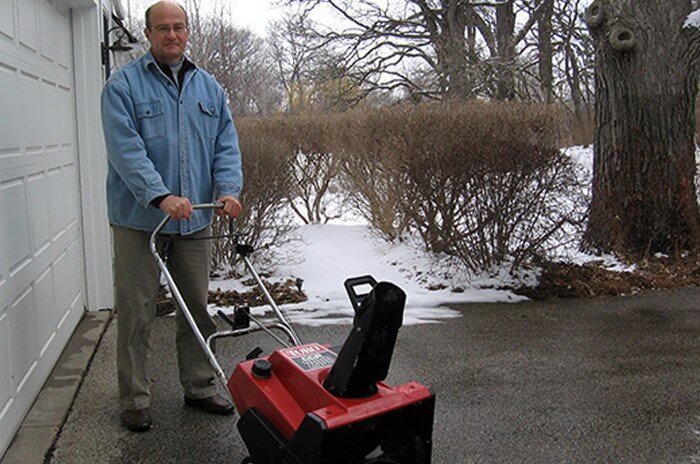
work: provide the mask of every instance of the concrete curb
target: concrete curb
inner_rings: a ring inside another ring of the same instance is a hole
[[[43,464],[51,451],[70,410],[91,360],[112,317],[112,311],[86,312],[74,332],[51,373],[11,443],[4,456],[0,460],[0,464]]]

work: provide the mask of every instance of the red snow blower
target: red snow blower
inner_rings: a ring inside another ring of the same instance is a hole
[[[232,319],[219,310],[219,315],[231,326],[230,330],[217,332],[204,339],[156,247],[156,238],[170,218],[166,217],[151,235],[150,247],[175,299],[240,415],[237,426],[250,455],[242,463],[263,464],[429,464],[431,460],[433,418],[435,397],[430,389],[414,381],[394,388],[383,382],[387,376],[398,332],[402,322],[406,296],[400,288],[389,282],[377,282],[370,275],[346,280],[345,287],[355,312],[352,330],[340,348],[320,343],[301,344],[286,314],[277,306],[248,257],[254,249],[238,242],[242,234],[233,232],[231,227],[228,235],[207,237],[211,239],[233,237],[236,252],[242,259],[272,309],[276,322],[264,322],[251,315],[248,307],[236,307]],[[214,339],[240,336],[260,331],[267,333],[284,347],[262,357],[259,347],[252,351],[244,362],[238,363],[228,381],[211,348]],[[220,204],[193,205],[195,209],[220,209]],[[359,295],[356,290],[370,286],[371,291]]]

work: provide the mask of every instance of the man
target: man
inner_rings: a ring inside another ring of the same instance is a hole
[[[237,199],[242,186],[241,159],[236,132],[224,92],[214,78],[189,60],[184,54],[189,35],[187,14],[183,7],[173,1],[159,1],[147,9],[145,34],[150,44],[150,51],[114,74],[105,85],[102,95],[102,119],[109,161],[107,184],[108,213],[114,239],[115,302],[118,324],[118,374],[122,424],[130,431],[141,432],[151,429],[150,396],[146,362],[150,345],[149,334],[155,315],[155,303],[159,282],[159,272],[148,245],[150,234],[167,213],[172,219],[164,229],[165,234],[196,238],[209,235],[212,210],[193,210],[192,204],[218,202],[225,206],[216,213],[233,218],[240,214],[242,207]],[[207,312],[208,283],[211,249],[210,240],[178,240],[159,240],[158,245],[188,306],[205,338],[216,329]],[[176,342],[180,379],[184,392],[185,404],[215,414],[231,414],[234,408],[216,392],[214,372],[185,319],[178,310]]]

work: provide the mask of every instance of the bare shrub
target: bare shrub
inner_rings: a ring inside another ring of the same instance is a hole
[[[339,158],[331,153],[332,142],[330,138],[329,119],[322,116],[306,115],[286,118],[280,136],[285,137],[295,151],[293,156],[291,173],[293,181],[289,201],[290,206],[300,219],[307,224],[321,224],[341,216],[342,212],[338,205],[334,203],[338,188]]]
[[[241,196],[243,212],[237,220],[237,228],[247,233],[244,241],[258,249],[266,250],[273,244],[279,245],[288,239],[288,233],[293,227],[289,215],[284,213],[290,195],[291,183],[291,156],[293,149],[284,138],[277,136],[278,127],[275,120],[267,118],[241,118],[237,123],[243,160],[244,186]],[[235,262],[235,253],[231,240],[220,240],[214,242],[213,253],[213,263],[216,268],[221,268],[227,263]],[[213,228],[216,235],[228,232],[228,220],[216,217]],[[266,258],[265,253],[255,255],[259,259]]]
[[[327,205],[335,183],[341,188],[346,203],[367,220],[375,231],[388,240],[400,240],[408,232],[415,232],[429,251],[458,257],[469,270],[478,271],[508,262],[517,267],[545,252],[552,243],[572,239],[570,226],[582,224],[587,207],[586,191],[571,159],[557,149],[564,126],[562,113],[550,106],[512,103],[502,104],[471,102],[358,110],[324,117],[314,115],[241,120],[240,128],[245,164],[246,186],[243,199],[246,212],[242,220],[255,245],[264,246],[280,239],[291,226],[282,213],[285,205],[292,205],[305,223],[324,222],[329,218]]]
[[[410,195],[405,173],[399,169],[399,158],[394,151],[387,150],[387,138],[391,138],[391,127],[386,124],[390,110],[358,110],[334,117],[333,125],[335,147],[334,154],[339,158],[342,175],[340,179],[347,204],[364,218],[380,236],[389,241],[400,240],[408,228],[408,218],[405,212],[405,201]]]
[[[339,169],[339,159],[330,153],[321,153],[317,152],[305,153],[300,151],[293,158],[293,163],[292,175],[294,176],[293,195],[290,199],[290,206],[300,219],[306,224],[317,224],[326,223],[330,220],[339,218],[342,214],[342,210],[332,203],[333,198],[328,194],[337,193],[335,186]]]
[[[557,149],[560,114],[547,107],[519,104],[495,104],[475,102],[467,104],[408,106],[354,114],[342,125],[350,133],[344,138],[338,137],[339,144],[346,149],[343,164],[354,199],[353,203],[386,238],[395,238],[409,228],[419,234],[428,251],[456,256],[471,270],[477,271],[507,262],[517,266],[546,250],[548,242],[564,236],[566,225],[583,221],[586,201],[571,201],[582,190],[570,160]]]

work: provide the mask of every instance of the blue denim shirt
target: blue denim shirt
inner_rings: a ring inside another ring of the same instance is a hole
[[[210,74],[194,66],[186,72],[180,91],[158,66],[152,54],[148,52],[142,57],[130,63],[113,74],[102,90],[102,121],[109,162],[107,181],[108,218],[111,224],[139,230],[152,231],[165,216],[164,212],[149,203],[156,198],[169,193],[188,198],[192,204],[209,203],[224,194],[238,198],[242,187],[241,157],[237,134],[223,89]],[[171,221],[163,231],[167,233],[191,234],[211,224],[212,210],[195,210],[190,220]]]

